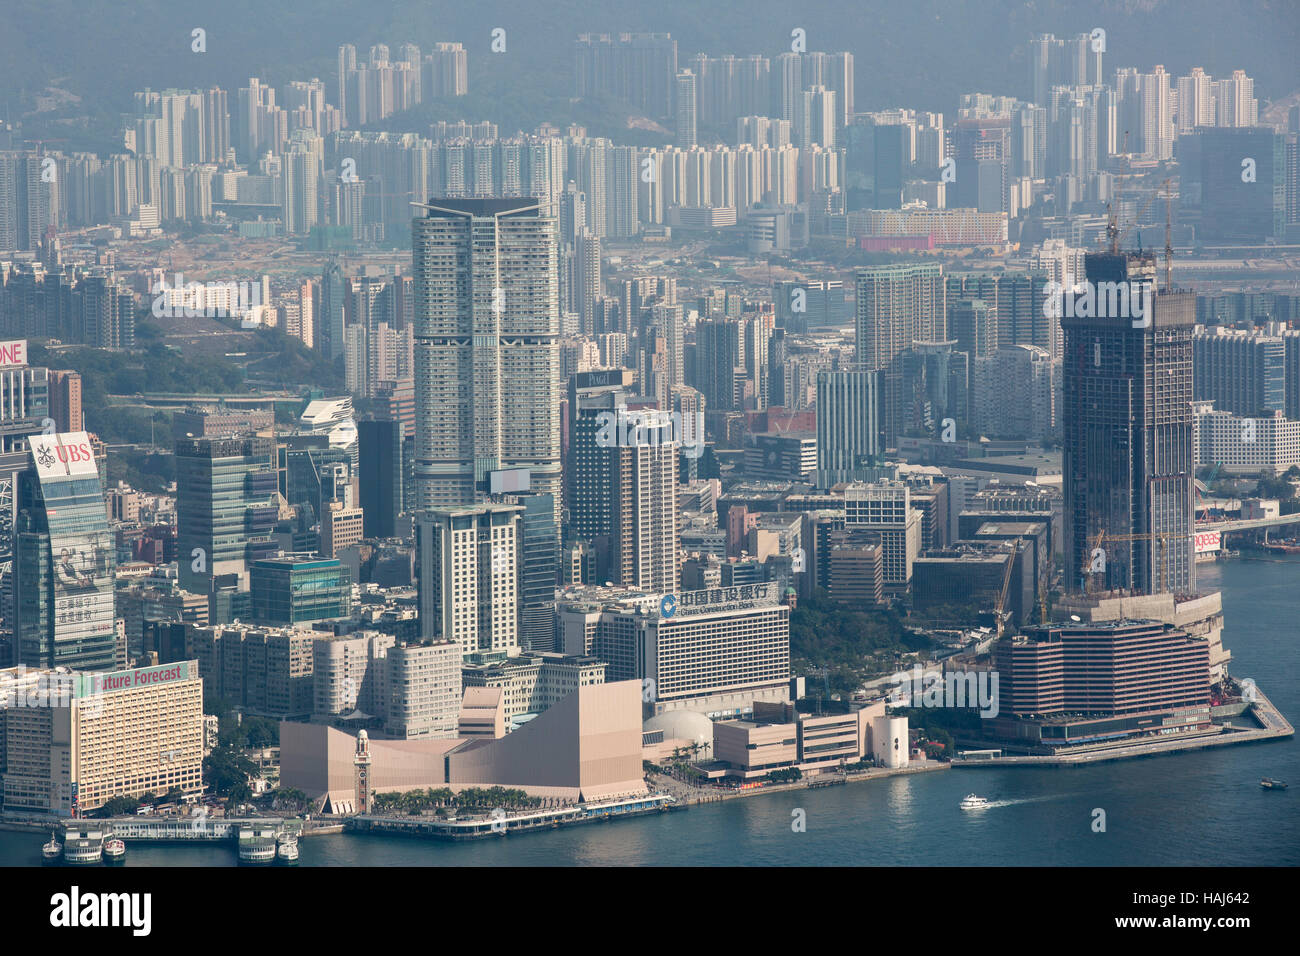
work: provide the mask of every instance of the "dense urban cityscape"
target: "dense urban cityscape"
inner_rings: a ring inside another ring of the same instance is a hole
[[[1261,22],[1182,48],[1196,24],[1138,37],[1137,17],[1178,19],[1177,3],[1022,8],[988,3],[999,46],[973,80],[921,35],[900,32],[870,49],[850,21],[889,23],[884,3],[770,20],[719,4],[719,18],[752,18],[733,38],[695,13],[565,12],[541,32],[492,8],[442,21],[363,12],[343,20],[267,10],[255,31],[158,13],[149,42],[176,47],[147,65],[29,68],[16,52],[0,113],[0,861],[9,866],[450,865],[1199,865],[1219,832],[1229,865],[1295,865],[1300,839],[1284,776],[1300,770],[1294,731],[1300,534],[1300,91],[1296,10],[1260,2]],[[914,77],[885,79],[884,57],[918,63]],[[1061,838],[1056,856],[1015,846]]]

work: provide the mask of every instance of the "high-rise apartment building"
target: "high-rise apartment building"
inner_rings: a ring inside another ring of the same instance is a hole
[[[856,327],[857,363],[860,368],[874,370],[888,367],[898,354],[911,348],[913,341],[937,342],[946,339],[947,322],[946,293],[942,266],[935,264],[922,265],[886,266],[857,269]]]
[[[416,483],[421,508],[445,508],[469,505],[483,496],[488,472],[519,467],[530,470],[532,491],[561,497],[559,344],[560,322],[558,293],[556,221],[531,200],[439,200],[413,223],[415,279]]]
[[[676,145],[682,149],[688,149],[697,145],[697,78],[692,71],[686,70],[677,74],[675,83],[676,103]]]
[[[613,34],[580,34],[573,44],[573,62],[574,96],[578,98],[599,97],[620,99],[658,120],[672,116],[674,78],[678,75],[677,43],[668,33],[625,33]]]
[[[519,647],[519,549],[521,545],[524,508],[518,505],[484,504],[479,506],[425,511],[417,521],[417,554],[419,581],[420,621],[424,640],[457,642],[464,656],[500,657],[516,653]]]

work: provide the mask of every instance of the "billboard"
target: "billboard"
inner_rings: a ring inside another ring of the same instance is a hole
[[[490,493],[494,495],[528,492],[530,488],[530,470],[526,468],[516,468],[518,469],[496,470],[488,473]]]
[[[23,367],[27,365],[27,339],[0,341],[0,368]]]
[[[48,481],[65,479],[71,477],[98,477],[94,454],[86,432],[52,434],[40,434],[29,437],[28,444],[31,449],[35,466],[42,484]]]
[[[1211,553],[1220,550],[1221,544],[1221,532],[1216,531],[1196,533],[1194,537],[1195,554]]]
[[[189,679],[191,675],[190,661],[181,661],[157,666],[105,673],[80,673],[75,675],[76,685],[74,696],[79,699],[109,692],[149,687]]]

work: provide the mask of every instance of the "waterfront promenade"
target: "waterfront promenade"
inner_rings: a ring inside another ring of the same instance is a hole
[[[1239,728],[1223,725],[1214,730],[1140,741],[1120,741],[1110,744],[1096,745],[1069,752],[1041,755],[1014,755],[991,758],[955,759],[953,766],[967,769],[1000,766],[1068,766],[1147,757],[1196,750],[1286,739],[1294,736],[1294,728],[1265,695],[1256,688],[1256,700],[1247,710],[1260,726],[1256,728]],[[971,746],[991,747],[990,742],[970,742]]]

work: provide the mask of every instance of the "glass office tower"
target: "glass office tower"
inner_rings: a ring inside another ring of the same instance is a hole
[[[14,541],[14,600],[16,662],[30,667],[67,667],[78,670],[111,670],[115,666],[114,541],[109,525],[102,484],[86,432],[31,436],[29,442],[33,467],[20,475]]]

